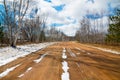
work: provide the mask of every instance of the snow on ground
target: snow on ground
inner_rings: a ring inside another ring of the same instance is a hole
[[[80,51],[81,49],[77,47],[74,48]]]
[[[76,57],[76,55],[70,50],[72,49],[68,49],[68,51],[72,57]]]
[[[8,74],[10,74],[8,73],[14,70],[14,69],[21,65],[20,63],[19,65],[17,65],[13,67],[6,69],[4,72],[0,73],[0,78],[1,78],[7,75]]]
[[[48,53],[43,54],[39,59],[34,60],[35,63],[39,63]]]
[[[17,48],[16,49],[11,47],[8,47],[0,48],[0,66],[4,65],[15,60],[16,59],[20,57],[24,57],[29,54],[36,51],[44,48],[53,44],[55,44],[55,42],[48,42],[50,43],[46,43],[32,44],[17,46]]]
[[[63,47],[63,53],[67,52],[66,51],[65,47],[64,49]]]
[[[80,67],[79,63],[76,63],[77,66]]]
[[[120,52],[109,49],[97,47],[92,46],[88,46],[90,47],[98,49],[103,51],[112,53],[116,54],[120,54]]]
[[[32,71],[32,67],[29,67],[26,71],[24,74],[19,75],[18,77],[20,78],[25,75],[25,73],[29,72],[31,69]]]
[[[63,61],[62,64],[62,68],[64,72],[62,73],[61,78],[63,80],[71,80],[69,79],[69,75],[68,68],[69,70],[68,63],[65,61]],[[66,59],[67,57],[68,56],[64,53],[66,52],[65,48],[63,48],[63,52],[62,59]]]
[[[80,51],[85,52],[85,51],[77,47],[75,47],[76,49]]]
[[[61,79],[64,80],[71,80],[69,79],[69,75],[68,68],[69,70],[68,64],[65,60],[63,63],[62,61],[62,65],[63,67],[62,68],[64,72],[65,73],[62,73]]]
[[[65,53],[66,51],[64,47],[63,50],[62,58],[65,59],[67,58],[67,55]]]
[[[29,67],[26,72],[27,72],[33,69],[31,68],[33,67]]]
[[[67,58],[67,56],[63,51],[62,58],[65,59]]]
[[[23,74],[22,74],[18,76],[19,78],[25,75]]]

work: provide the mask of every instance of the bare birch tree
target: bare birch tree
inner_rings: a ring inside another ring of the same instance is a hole
[[[24,18],[29,6],[29,0],[15,0],[11,1],[7,0],[3,0],[3,2],[5,10],[5,17],[6,25],[8,26],[9,38],[9,43],[12,47],[16,47],[16,43],[21,29],[23,25],[22,26],[23,20]],[[14,30],[13,28],[14,26]]]

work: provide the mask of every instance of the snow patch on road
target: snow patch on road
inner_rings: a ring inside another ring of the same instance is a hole
[[[18,64],[20,65],[17,65],[13,67],[6,69],[4,72],[0,73],[0,78],[4,77],[5,76],[15,69],[16,68],[22,64]]]
[[[33,44],[25,45],[17,46],[17,48],[7,47],[1,48],[0,51],[0,66],[4,65],[17,59],[20,57],[24,57],[29,54],[31,54],[31,53],[44,48],[51,45],[55,44],[55,42],[48,42],[50,43],[45,43]]]
[[[26,73],[30,71],[31,69],[32,71],[32,67],[29,67],[24,74],[22,74],[18,76],[20,78],[24,76],[25,74]]]
[[[85,50],[83,50],[77,47],[75,47],[76,49],[80,51],[85,52]]]
[[[64,49],[63,47],[63,53],[67,52],[66,51],[65,47]]]
[[[67,56],[64,52],[62,55],[63,60],[64,59],[68,58],[67,57]]]
[[[22,74],[18,76],[20,78],[25,75],[23,74]]]
[[[76,47],[74,47],[78,50],[82,50],[80,48]]]
[[[43,54],[39,59],[34,60],[35,63],[39,63],[48,53]]]
[[[80,67],[79,63],[76,63],[77,66]]]
[[[72,49],[68,49],[68,51],[72,57],[76,57],[76,55],[70,50]]]
[[[63,80],[71,80],[69,79],[69,75],[68,68],[69,70],[68,63],[65,61],[63,61],[62,64],[62,68],[64,72],[62,73],[61,78]],[[66,50],[67,49],[63,48],[63,52],[62,59],[66,59],[67,57],[66,53],[65,55]]]
[[[30,67],[25,71],[28,72],[33,69],[32,68],[32,67]]]
[[[63,50],[62,58],[65,59],[67,58],[67,55],[65,54],[66,50],[64,47]]]
[[[61,79],[64,80],[71,80],[69,79],[69,75],[68,68],[69,70],[68,64],[65,60],[63,63],[62,61],[62,65],[63,67],[62,68],[64,72],[65,73],[62,73]]]

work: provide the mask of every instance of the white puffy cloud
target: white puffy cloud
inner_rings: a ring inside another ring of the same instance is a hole
[[[79,25],[77,23],[76,25],[72,24],[70,24],[66,25],[57,27],[57,30],[63,31],[66,35],[73,36],[75,35],[76,31],[79,27]]]
[[[100,14],[102,10],[103,11],[104,11],[103,15],[104,14],[108,13],[109,9],[108,11],[108,4],[111,3],[111,7],[115,7],[119,5],[120,7],[120,0],[94,0],[94,3],[89,0],[90,1],[86,0],[50,0],[53,2],[49,2],[42,0],[33,0],[30,6],[31,9],[28,10],[28,14],[30,12],[32,8],[36,8],[36,6],[39,10],[37,14],[38,15],[47,16],[47,25],[49,26],[53,23],[65,24],[62,26],[57,27],[57,29],[59,29],[65,33],[65,34],[70,35],[74,35],[79,26],[79,20],[81,20],[83,16],[84,16],[89,13],[93,14],[97,12]],[[64,6],[62,11],[57,11],[52,7],[54,6],[58,6],[63,4],[65,4],[65,6]],[[105,24],[107,23],[107,21],[106,16],[101,19],[103,19]],[[76,21],[74,24],[73,21],[76,20]]]
[[[120,5],[120,1],[118,0],[95,0],[93,4],[92,2],[85,0],[52,0],[54,4],[64,4],[66,5],[62,11],[60,12],[59,12],[58,16],[61,15],[63,15],[60,17],[67,18],[65,17],[70,17],[74,19],[76,19],[77,23],[76,21],[76,24],[74,24],[70,23],[70,24],[59,27],[57,27],[65,33],[65,34],[70,35],[74,35],[77,29],[76,27],[80,27],[78,25],[79,22],[78,21],[84,17],[82,16],[86,16],[84,15],[88,14],[88,12],[92,14],[96,13],[100,14],[102,13],[104,15],[110,12],[107,11],[109,11],[108,8],[109,10],[108,4],[110,3],[113,8],[119,5]],[[102,17],[98,19],[100,25],[100,21],[103,20],[104,30],[107,30],[107,27],[106,27],[108,23],[107,18],[107,16],[103,16],[105,17]],[[68,19],[64,19],[63,22],[64,24],[64,20],[65,21]]]

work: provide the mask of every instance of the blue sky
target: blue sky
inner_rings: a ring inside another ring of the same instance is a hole
[[[50,3],[53,1],[49,0],[43,0]]]
[[[66,4],[60,4],[62,5],[54,6],[52,7],[59,12],[62,11],[65,5]]]
[[[120,6],[120,1],[118,0],[45,0],[46,3],[50,3],[47,5],[51,6],[51,10],[54,15],[55,16],[50,16],[49,20],[48,21],[50,25],[50,26],[54,26],[65,33],[66,34],[72,36],[75,34],[76,30],[80,27],[79,25],[79,21],[82,20],[83,17],[86,17],[94,21],[95,20],[99,20],[99,22],[102,18],[104,23],[105,27],[108,22],[107,19],[109,14],[110,15],[114,15],[114,10]],[[50,12],[49,14],[51,14]],[[49,21],[50,19],[50,23]]]
[[[2,15],[4,12],[4,8],[3,10],[4,6],[0,4],[0,23],[3,23],[3,19],[2,21],[3,17]]]
[[[83,17],[86,17],[92,20],[99,20],[103,19],[104,25],[105,25],[109,22],[107,21],[108,15],[114,15],[114,12],[115,8],[119,7],[120,5],[120,0],[34,0],[34,2],[31,2],[31,4],[30,9],[29,9],[27,14],[29,15],[29,13],[31,17],[34,17],[33,14],[36,15],[34,14],[44,16],[48,17],[47,18],[47,26],[50,27],[55,26],[56,28],[57,29],[63,31],[66,35],[73,36],[75,35],[76,30],[80,27],[79,25],[79,21],[82,20]],[[31,13],[31,9],[33,12],[37,7],[37,11],[36,13],[32,12]]]

